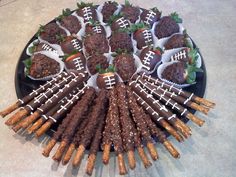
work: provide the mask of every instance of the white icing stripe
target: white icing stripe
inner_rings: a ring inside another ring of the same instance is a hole
[[[20,99],[17,100],[22,104],[24,104],[24,101]]]
[[[56,123],[57,122],[55,118],[54,120],[54,118],[50,116],[48,117]]]
[[[45,115],[42,115],[42,117],[46,120],[49,118]]]
[[[158,122],[163,119],[163,117],[159,117],[157,120]]]
[[[187,98],[183,104],[185,105],[188,101],[190,101],[194,94],[192,93],[188,99]]]
[[[183,112],[182,111],[181,116],[184,115],[187,110],[186,107]]]
[[[182,92],[182,88],[180,89],[179,90],[178,94],[180,95]]]
[[[37,108],[37,110],[41,111],[42,112],[44,111],[40,108]]]
[[[34,109],[33,110],[32,106],[27,104],[26,106],[29,108],[33,111]]]
[[[174,114],[167,119],[170,120],[176,117],[176,115]]]

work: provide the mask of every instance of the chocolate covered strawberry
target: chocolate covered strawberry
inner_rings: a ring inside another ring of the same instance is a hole
[[[104,3],[103,7],[101,12],[103,16],[103,21],[106,23],[109,21],[110,15],[111,17],[118,8],[118,3],[114,1],[108,1]]]
[[[65,65],[68,70],[71,70],[79,72],[85,72],[86,70],[86,60],[83,54],[79,52],[75,53],[74,51],[74,53],[67,55],[66,55],[63,57]]]
[[[140,10],[139,7],[136,7],[131,4],[130,3],[128,0],[125,0],[125,4],[123,6],[121,10],[121,12],[127,20],[128,19],[131,23],[135,23],[138,19],[140,14]]]
[[[116,84],[118,81],[118,76],[116,75],[114,66],[110,65],[107,69],[103,69],[99,66],[101,65],[97,65],[97,68],[99,73],[96,80],[97,86],[101,89],[108,89],[108,90],[113,88]]]
[[[113,63],[117,71],[117,72],[124,82],[128,81],[133,75],[135,73],[137,69],[135,65],[135,60],[132,54],[127,53],[123,52],[123,53],[117,55],[114,59]]]
[[[73,12],[69,9],[68,8],[62,11],[62,15],[59,16],[55,19],[59,21],[60,25],[66,28],[71,34],[74,34],[78,33],[81,28],[81,25],[79,21],[76,16],[72,15]]]
[[[177,48],[186,47],[190,45],[187,38],[188,38],[188,36],[185,30],[183,34],[175,34],[168,39],[164,45],[164,49],[167,50]]]
[[[149,10],[145,9],[143,9],[141,14],[140,17],[140,21],[149,26],[152,27],[153,24],[159,20],[160,20],[161,14],[161,13],[157,8],[153,8]]]
[[[133,46],[132,41],[130,35],[126,32],[120,32],[116,31],[118,32],[113,32],[112,34],[109,42],[110,42],[111,51],[114,52],[119,49],[125,50],[129,52],[132,52],[133,50]]]
[[[117,31],[121,29],[128,29],[130,27],[130,23],[128,19],[127,19],[123,16],[120,14],[115,15],[111,16],[108,22],[108,25],[110,25],[112,31]]]
[[[93,4],[94,3],[88,3],[80,2],[82,3],[77,3],[78,8],[76,12],[78,16],[79,16],[83,18],[85,23],[89,22],[91,20],[97,21],[98,19],[97,15],[96,8]]]
[[[147,48],[144,48],[141,52],[139,57],[143,65],[143,67],[142,68],[148,71],[148,72],[153,71],[153,70],[157,64],[159,64],[161,62],[162,50],[159,48],[145,47]]]
[[[90,73],[91,74],[93,75],[97,73],[97,68],[95,67],[99,65],[101,70],[102,69],[106,69],[109,65],[107,58],[107,57],[101,54],[95,54],[91,56],[87,59],[87,67]]]
[[[153,46],[153,39],[151,31],[144,23],[140,23],[136,24],[133,24],[130,29],[132,33],[133,32],[134,32],[133,35],[135,41],[136,39],[137,43],[137,48],[140,49],[141,49],[146,46]]]
[[[182,19],[180,18],[179,17],[177,13],[175,13],[177,12],[173,13],[169,16],[165,16],[161,18],[158,24],[156,25],[155,30],[155,34],[159,39],[163,38],[168,37],[175,33],[178,33],[180,30],[178,23],[182,23]]]
[[[65,54],[69,54],[73,52],[82,52],[82,42],[80,40],[73,36],[69,36],[65,37],[61,37],[60,39],[61,41],[60,45],[62,49],[62,50]]]
[[[45,43],[43,42],[37,41],[32,43],[34,44],[30,47],[28,49],[29,54],[31,54],[31,55],[35,53],[35,52],[46,51],[52,52],[58,54],[58,51],[53,47],[52,46]]]
[[[97,21],[90,20],[89,23],[86,24],[85,33],[88,34],[104,34],[102,35],[106,36],[106,32],[103,26]]]
[[[40,27],[37,33],[37,37],[38,36],[42,39],[52,44],[59,44],[60,42],[60,41],[57,36],[66,36],[66,32],[61,28],[54,22],[52,22],[44,26],[40,25]]]

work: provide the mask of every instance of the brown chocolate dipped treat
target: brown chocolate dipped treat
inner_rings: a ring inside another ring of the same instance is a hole
[[[167,40],[167,41],[164,45],[164,49],[167,50],[176,48],[187,47],[186,35],[184,34],[174,34],[171,38]]]
[[[52,75],[59,73],[60,69],[60,64],[56,61],[50,58],[45,55],[41,54],[36,54],[32,56],[32,59],[26,60],[24,62],[26,66],[27,71],[25,72],[29,75],[35,78],[41,78]],[[30,66],[28,66],[26,65],[27,61],[29,61],[31,60]]]
[[[73,12],[69,9],[68,8],[62,11],[62,15],[60,15],[60,16],[56,18],[60,23],[60,25],[64,27],[72,34],[74,34],[78,33],[81,28],[81,25],[79,21],[76,16],[72,15]]]
[[[77,3],[78,8],[76,12],[78,16],[82,17],[84,19],[84,23],[86,23],[90,21],[91,20],[97,21],[98,19],[97,15],[96,8],[92,3],[86,3],[83,2],[79,3],[81,4]]]
[[[117,71],[117,72],[122,79],[124,81],[128,81],[130,79],[137,69],[135,65],[135,60],[131,54],[122,53],[124,54],[117,55],[114,59],[114,65]]]
[[[104,3],[103,7],[101,12],[103,16],[103,22],[107,23],[109,21],[110,17],[111,16],[112,16],[117,9],[118,7],[116,6],[118,6],[117,2],[113,1],[108,1]]]
[[[156,8],[154,8],[149,10],[143,9],[142,8],[142,12],[140,16],[140,20],[147,25],[151,27],[152,27],[153,24],[159,20],[160,20],[161,14],[161,12]]]
[[[170,61],[178,61],[186,63],[190,62],[190,58],[188,56],[189,49],[187,48],[185,48],[181,50],[170,57]]]
[[[112,31],[117,31],[121,29],[128,29],[130,27],[130,23],[126,18],[119,14],[118,15],[114,15],[110,18],[109,23]]]
[[[131,38],[129,34],[125,32],[114,32],[111,37],[109,43],[110,41],[111,51],[114,52],[119,49],[126,50],[127,52],[131,52],[133,51],[133,47]]]
[[[36,41],[38,42],[34,42],[33,45],[34,46],[29,47],[28,51],[29,51],[30,54],[34,54],[36,52],[44,51],[48,51],[50,52],[57,53],[58,55],[58,51],[56,49],[49,45],[43,42],[42,42]]]
[[[153,39],[151,31],[144,23],[137,23],[139,24],[135,24],[131,26],[132,31],[134,31],[133,38],[134,36],[134,38],[137,42],[137,48],[140,49],[141,49],[146,46],[153,46]]]
[[[83,54],[79,52],[78,53],[72,54],[68,56],[66,56],[64,61],[66,68],[66,69],[76,71],[80,71],[85,72],[86,70],[86,60]]]
[[[62,51],[66,54],[70,54],[74,52],[82,52],[82,47],[83,49],[82,42],[80,40],[73,36],[69,36],[61,38],[61,41],[60,45],[62,49]]]
[[[98,66],[100,66],[100,68],[105,70],[109,65],[107,58],[107,57],[101,54],[93,54],[95,55],[91,55],[88,59],[87,62],[87,66],[89,71],[92,75],[96,74],[98,72],[97,67]]]
[[[106,36],[106,32],[103,26],[98,22],[97,21],[95,22],[90,21],[90,22],[86,24],[85,31],[86,34],[104,34],[102,35]]]
[[[155,67],[157,64],[161,62],[162,53],[161,49],[158,48],[154,49],[149,47],[145,47],[147,48],[144,48],[141,52],[139,57],[143,65],[143,67],[142,68],[148,71],[152,71]]]
[[[108,90],[113,88],[117,83],[118,81],[118,77],[116,73],[115,74],[115,69],[113,65],[110,65],[108,68],[104,69],[100,67],[102,66],[98,65],[97,68],[99,73],[96,80],[97,86],[101,89],[108,89]]]
[[[52,44],[59,44],[60,40],[59,41],[58,36],[66,36],[66,32],[58,26],[55,22],[52,22],[44,26],[40,26],[40,27],[37,34],[38,34],[39,37],[44,40]]]
[[[182,62],[178,62],[174,63],[170,65],[165,68],[161,75],[163,78],[164,79],[165,79],[172,82],[179,84],[183,84],[184,83],[186,79],[185,78],[185,69],[184,65],[186,65]]]
[[[181,20],[176,13],[172,13],[170,16],[166,16],[162,17],[157,25],[156,24],[155,30],[155,34],[159,39],[171,36],[172,34],[177,33],[180,31],[178,23],[180,23],[182,22],[182,18]]]
[[[127,1],[125,1],[125,6],[124,4],[121,10],[121,12],[124,16],[126,18],[132,23],[135,23],[138,19],[140,14],[140,10],[139,7],[132,6],[132,4],[131,4]]]
[[[91,35],[87,35],[84,40],[84,45],[87,53],[90,55],[98,53],[101,54],[108,53],[109,51],[109,47],[107,38],[104,35],[100,34],[95,34]]]

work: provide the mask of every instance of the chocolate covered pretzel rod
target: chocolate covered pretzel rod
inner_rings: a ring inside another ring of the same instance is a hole
[[[59,110],[57,110],[57,112],[51,116],[49,118],[35,133],[36,137],[39,137],[45,133],[48,129],[65,115],[68,111],[69,110],[74,106],[79,99],[81,95],[83,95],[86,91],[87,90],[94,90],[86,85],[77,93],[78,94],[73,95],[71,99],[67,102],[65,104],[61,105]]]
[[[186,92],[188,91],[184,91],[181,89],[177,88],[172,85],[170,85],[158,79],[155,79],[150,76],[152,75],[147,75],[143,72],[140,76],[146,80],[155,84],[156,85],[163,87],[165,89],[167,89],[172,92],[176,93],[176,94],[184,97],[188,99],[196,102],[197,103],[202,104],[208,107],[213,108],[215,105],[216,104],[203,98],[201,98],[197,96],[192,93]]]
[[[139,82],[142,81],[142,83],[145,83],[145,85],[152,86],[153,88],[153,93],[156,92],[163,95],[163,96],[167,96],[171,98],[177,102],[183,105],[185,105],[191,108],[201,112],[205,114],[207,114],[209,112],[209,108],[202,106],[194,102],[187,98],[181,97],[183,96],[178,95],[174,92],[167,91],[169,90],[164,88],[160,85],[158,86],[153,82],[149,82],[146,80],[142,79],[142,77],[138,75],[135,75],[133,78],[134,80]],[[190,115],[189,117],[191,118]]]
[[[87,162],[86,171],[87,174],[91,176],[93,171],[96,159],[96,155],[99,150],[99,147],[101,142],[102,136],[102,132],[104,125],[105,113],[101,114],[103,115],[99,115],[104,118],[99,118],[100,120],[99,124],[94,137],[90,146],[90,150]]]
[[[128,162],[131,169],[134,169],[136,165],[136,163],[134,153],[134,140],[132,129],[133,128],[132,125],[130,114],[128,106],[128,102],[127,98],[126,87],[123,83],[118,83],[118,84],[116,87],[116,88],[118,99],[119,116],[121,127],[121,131],[123,142],[123,144],[128,156]]]
[[[56,83],[52,86],[54,87],[49,88],[44,92],[40,94],[32,100],[25,106],[21,110],[16,113],[5,122],[6,125],[13,125],[19,121],[25,116],[27,115],[41,105],[46,102],[46,100],[52,96],[54,94],[66,84],[74,77],[76,77],[76,76],[73,72],[72,75],[69,75],[58,83]]]
[[[86,76],[86,75],[82,73],[78,73],[71,81],[66,84],[57,92],[50,97],[44,104],[37,108],[35,112],[29,116],[24,119],[20,124],[20,125],[22,128],[26,128],[36,120],[42,115],[48,111],[48,110],[57,105],[60,100],[74,90],[77,86],[81,85],[83,82]]]
[[[202,120],[192,114],[185,108],[176,102],[166,95],[165,96],[165,92],[163,93],[157,91],[155,86],[152,85],[140,78],[139,80],[138,78],[138,83],[139,83],[145,88],[160,101],[162,101],[165,105],[178,112],[182,116],[184,116],[191,120],[198,125],[201,126],[203,125],[205,121]]]
[[[87,113],[88,113],[89,107],[93,101],[93,100],[95,96],[95,89],[91,88],[87,90],[85,94],[80,101],[78,101],[71,111],[67,116],[72,116],[71,121],[70,121],[62,135],[62,140],[56,152],[52,158],[56,161],[60,161],[63,154],[66,148],[73,139],[73,137],[79,125]]]
[[[90,120],[89,123],[84,130],[84,134],[83,135],[80,139],[80,144],[78,148],[75,156],[73,160],[73,166],[78,166],[80,163],[84,153],[85,149],[90,143],[94,134],[94,128],[95,130],[97,125],[101,120],[101,122],[104,121],[105,114],[104,114],[108,99],[107,98],[107,91],[105,90],[101,90],[98,94],[97,98],[95,99],[95,103],[91,111],[88,116]]]
[[[187,138],[191,135],[191,131],[189,127],[187,126],[181,121],[177,118],[175,114],[174,114],[165,107],[164,105],[160,104],[159,100],[157,100],[143,88],[142,88],[140,84],[135,82],[136,81],[133,81],[128,84],[131,86],[131,87],[133,91],[134,91],[146,101],[152,108],[162,116],[179,131],[183,134],[185,138]]]
[[[54,84],[60,82],[58,81],[69,75],[65,72],[62,72],[62,73],[55,77],[51,80],[46,82],[45,84],[41,85],[40,85],[38,89],[32,91],[31,93],[24,97],[20,99],[19,99],[13,104],[4,110],[0,112],[0,115],[3,117],[7,116],[9,114],[22,106],[26,104],[41,93],[47,89],[53,86]]]
[[[145,120],[143,118],[141,113],[142,109],[139,107],[133,94],[130,88],[128,86],[127,88],[128,102],[130,111],[131,111],[133,119],[144,140],[147,142],[147,147],[151,156],[153,160],[157,160],[158,158],[158,154],[153,143],[152,142],[152,138]]]

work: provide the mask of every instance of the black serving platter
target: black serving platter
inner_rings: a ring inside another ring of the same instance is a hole
[[[36,81],[32,80],[26,76],[25,77],[24,71],[24,67],[23,60],[24,60],[30,57],[26,54],[27,46],[35,40],[37,39],[36,33],[30,40],[25,47],[18,61],[15,72],[15,85],[16,93],[18,98],[21,98],[29,94],[33,89],[37,89],[40,85],[46,83],[43,81]],[[200,97],[203,97],[205,92],[207,75],[204,60],[200,52],[201,51],[199,51],[202,61],[202,65],[201,67],[203,71],[202,73],[197,73],[196,84],[193,85],[189,87],[182,89],[191,92]],[[57,128],[60,123],[60,121],[59,121],[51,127],[51,129],[46,133],[50,136],[52,136],[53,132],[55,132]],[[157,78],[157,74],[155,71],[152,75],[152,77]],[[193,115],[196,111],[192,109],[188,109]],[[186,124],[188,120],[189,119],[185,118],[181,118]],[[194,48],[198,47],[197,46],[191,38]],[[169,136],[169,135],[165,130],[166,135]],[[53,19],[52,21],[48,23],[50,23],[54,21]]]

